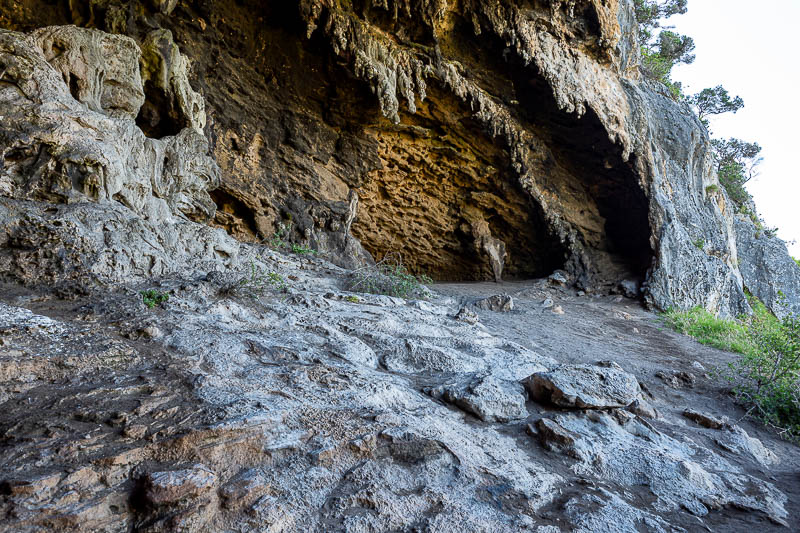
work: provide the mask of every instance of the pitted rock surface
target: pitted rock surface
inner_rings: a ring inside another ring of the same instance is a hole
[[[594,473],[605,477],[624,480],[632,485],[640,481],[657,499],[653,507],[663,510],[682,508],[697,516],[705,516],[712,510],[728,505],[735,505],[745,509],[763,512],[776,522],[787,525],[786,498],[772,484],[763,482],[742,473],[732,464],[719,456],[703,464],[696,462],[703,454],[693,443],[677,441],[661,433],[649,424],[619,410],[615,415],[593,412],[583,415],[556,415],[551,423],[560,426],[559,432],[569,432],[571,439],[558,438],[558,445],[563,446],[567,454],[579,460],[572,467],[574,472],[582,474]]]

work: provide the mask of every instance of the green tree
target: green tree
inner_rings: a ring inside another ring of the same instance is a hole
[[[727,90],[721,85],[711,88],[707,88],[688,98],[689,103],[694,106],[700,119],[704,124],[708,125],[707,117],[730,112],[735,113],[745,105],[742,98],[738,96],[731,98]]]
[[[758,175],[757,168],[764,159],[759,155],[762,148],[756,143],[750,143],[734,138],[726,139],[712,139],[712,147],[717,160],[718,179],[725,188],[734,204],[743,209],[752,198],[743,185]]]
[[[750,180],[758,175],[757,168],[762,162],[763,158],[759,155],[762,149],[758,143],[751,143],[735,138],[730,138],[726,140],[722,139],[716,139],[712,140],[712,147],[720,165],[731,164],[736,164],[741,166],[746,181]]]
[[[666,85],[675,99],[682,97],[681,85],[671,79],[671,71],[676,64],[683,63],[688,64],[693,62],[695,58],[693,53],[695,46],[693,38],[670,31],[669,27],[661,27],[661,20],[673,15],[685,13],[687,8],[687,0],[635,0],[635,11],[638,24],[638,35],[642,58],[642,70],[649,77],[659,81]]]
[[[676,14],[684,14],[687,10],[687,0],[635,0],[635,13],[637,21],[639,25],[638,31],[639,43],[642,44],[649,42],[654,37],[656,29],[660,28],[660,20]]]

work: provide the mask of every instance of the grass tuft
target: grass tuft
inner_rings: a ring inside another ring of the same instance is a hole
[[[430,297],[430,292],[425,285],[433,283],[432,279],[425,275],[416,276],[410,273],[403,264],[399,253],[387,253],[380,262],[354,271],[349,284],[349,290],[360,292],[372,293],[404,298],[426,298]]]
[[[701,307],[696,307],[686,311],[668,310],[663,316],[669,326],[680,333],[691,336],[702,344],[711,346],[718,349],[743,354],[753,349],[752,341],[744,324],[736,321],[717,318],[713,314]]]
[[[140,292],[144,304],[148,309],[152,309],[157,306],[168,301],[169,299],[169,294],[152,289],[146,290]]]

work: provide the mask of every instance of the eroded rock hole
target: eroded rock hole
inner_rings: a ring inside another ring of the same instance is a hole
[[[69,89],[72,96],[76,101],[80,101],[80,94],[79,81],[76,75],[70,72],[68,83]]]
[[[253,210],[242,201],[226,191],[220,188],[212,191],[209,193],[217,208],[216,214],[214,220],[214,225],[222,228],[231,235],[240,240],[247,241],[254,241],[258,232]]]
[[[144,85],[145,101],[136,119],[136,123],[147,137],[159,139],[168,136],[177,135],[184,127],[188,126],[188,122],[173,101],[171,96],[148,80]]]

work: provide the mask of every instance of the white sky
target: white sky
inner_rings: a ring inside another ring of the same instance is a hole
[[[749,142],[757,142],[763,147],[759,176],[746,185],[754,197],[759,211],[769,227],[779,227],[778,236],[788,242],[791,254],[800,258],[800,126],[800,53],[798,47],[800,12],[800,0],[689,0],[687,14],[669,18],[665,23],[675,26],[675,31],[692,37],[696,45],[696,60],[690,65],[683,65],[673,69],[673,79],[682,82],[685,94],[694,94],[705,88],[722,84],[732,96],[738,95],[744,99],[745,107],[735,114],[727,114],[711,119],[711,129],[715,137],[737,137]]]

